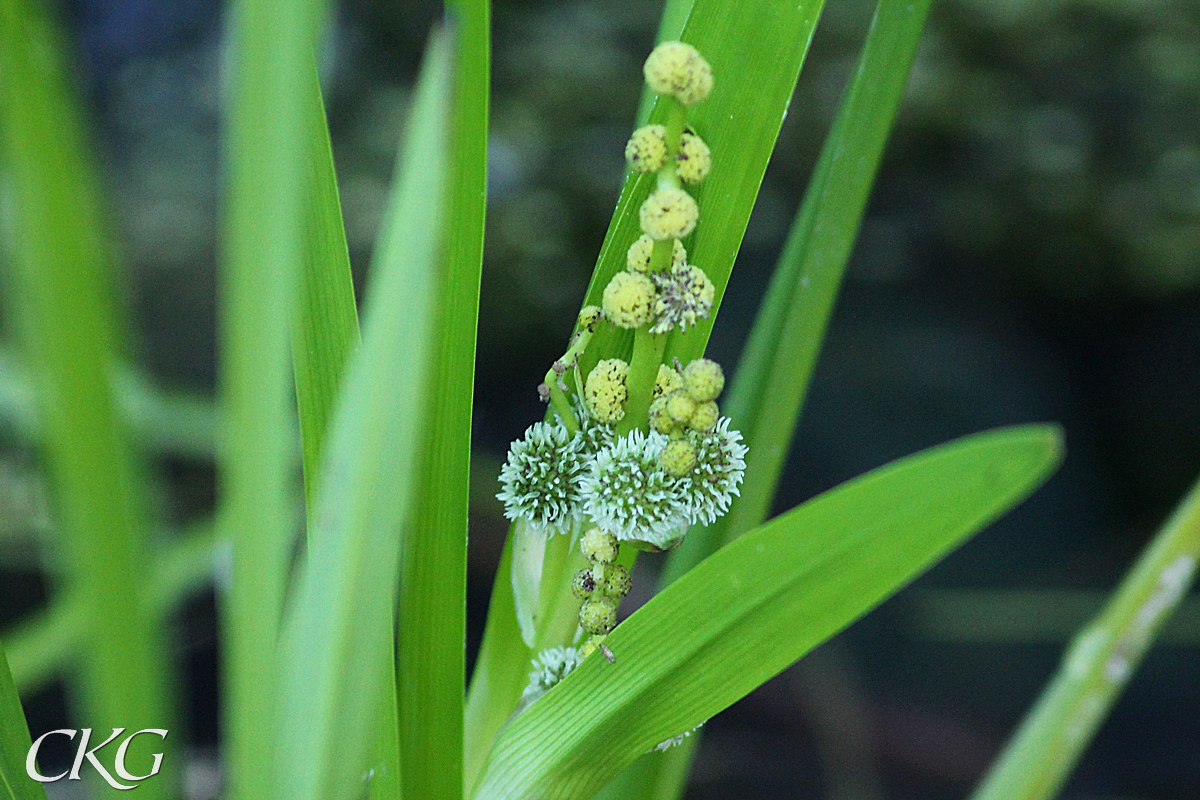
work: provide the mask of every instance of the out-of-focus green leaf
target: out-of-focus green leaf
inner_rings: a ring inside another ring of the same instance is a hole
[[[358,797],[379,712],[378,701],[390,673],[394,591],[400,554],[410,534],[403,522],[412,508],[420,436],[424,435],[425,392],[431,364],[437,264],[442,249],[454,52],[449,34],[434,34],[427,52],[392,199],[375,253],[361,348],[352,361],[328,436],[310,544],[282,629],[278,677],[275,681],[279,735],[274,794],[292,800],[323,800]]]
[[[328,127],[314,58],[309,65],[303,100],[303,121],[308,132],[305,151],[309,176],[304,214],[303,265],[292,327],[291,348],[302,447],[306,505],[313,512],[323,442],[349,357],[359,344],[360,336],[352,276]]]
[[[5,657],[4,649],[0,646],[0,799],[5,800],[45,800],[44,787],[39,783],[30,779],[25,770],[27,755],[31,747],[31,740],[24,714]]]
[[[87,644],[80,652],[77,689],[83,717],[93,727],[172,728],[169,694],[171,659],[149,604],[141,577],[148,566],[141,466],[118,412],[113,386],[122,338],[113,287],[112,264],[94,171],[87,150],[81,117],[68,85],[62,45],[41,4],[22,0],[0,3],[0,159],[10,194],[3,210],[4,241],[11,256],[12,284],[4,294],[32,382],[66,578],[65,591],[83,597],[105,625],[88,629]],[[147,799],[171,794],[171,775],[143,788]]]
[[[423,428],[410,536],[401,557],[397,627],[396,683],[401,763],[421,766],[401,771],[403,797],[454,799],[463,792],[463,700],[465,672],[467,528],[474,365],[486,202],[488,107],[490,71],[489,8],[488,0],[453,0],[446,4],[447,24],[456,34],[446,205],[446,235],[438,263],[430,378],[426,392],[431,401]]]
[[[971,800],[1053,800],[1160,631],[1192,584],[1200,556],[1200,485],[1198,481],[1141,556],[1098,617],[1080,632],[1065,655],[1062,665],[973,796]]]
[[[690,730],[740,698],[903,586],[960,542],[1022,499],[1045,479],[1061,457],[1059,430],[1046,426],[1022,426],[968,437],[893,463],[826,493],[729,544],[655,597],[610,634],[606,641],[616,658],[615,664],[595,655],[501,731],[475,797],[481,800],[560,800],[591,796],[622,768],[663,740]]]

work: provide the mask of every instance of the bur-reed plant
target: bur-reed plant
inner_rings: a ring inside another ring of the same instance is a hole
[[[966,437],[881,467],[767,521],[783,461],[930,3],[881,1],[731,387],[704,353],[755,198],[823,2],[668,1],[629,151],[631,165],[572,339],[540,389],[550,406],[515,449],[498,487],[514,522],[493,589],[486,632],[464,705],[465,564],[472,379],[486,190],[490,8],[480,0],[453,0],[429,42],[372,265],[360,335],[330,145],[313,55],[326,9],[316,2],[237,0],[231,8],[231,75],[225,145],[228,189],[222,226],[220,419],[128,379],[101,203],[54,27],[34,0],[0,0],[0,105],[8,304],[22,351],[5,407],[42,451],[56,500],[63,580],[48,610],[5,637],[17,684],[0,657],[0,796],[43,797],[23,769],[29,741],[15,691],[69,664],[78,718],[93,726],[173,726],[174,669],[163,648],[163,618],[187,588],[207,579],[215,546],[232,546],[231,584],[221,597],[226,724],[222,748],[228,798],[663,798],[680,797],[700,725],[886,598],[1037,487],[1061,458],[1060,432],[1052,426],[1019,426]],[[1055,683],[979,796],[1050,798],[1191,578],[1200,541],[1193,496],[1126,581],[1109,611],[1080,637]],[[166,539],[149,535],[138,449],[159,443],[202,448],[217,437],[222,497],[214,524]],[[656,597],[614,627],[635,549],[671,550]],[[177,775],[165,774],[142,785],[150,795],[178,795]],[[304,503],[294,496],[298,416]],[[169,738],[164,765],[178,764]]]

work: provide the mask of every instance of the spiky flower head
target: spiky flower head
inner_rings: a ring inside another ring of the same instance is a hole
[[[523,519],[534,530],[548,535],[555,532],[566,532],[573,524],[580,507],[578,484],[590,461],[581,455],[582,439],[569,433],[558,420],[551,423],[538,422],[528,428],[523,438],[513,442],[500,474],[502,489],[496,496],[505,504],[505,516],[510,519]]]
[[[625,156],[632,169],[636,172],[643,173],[657,172],[662,167],[667,155],[666,136],[666,127],[656,124],[643,126],[634,131],[625,148]]]
[[[709,172],[712,162],[711,153],[706,143],[699,136],[685,130],[681,137],[679,151],[676,157],[676,173],[680,179],[687,183],[696,184],[702,181]]]
[[[583,657],[575,647],[554,647],[540,652],[532,661],[533,670],[529,674],[529,683],[523,693],[523,700],[530,701],[541,696],[562,680],[583,662]]]
[[[657,291],[653,282],[645,274],[623,271],[615,274],[604,289],[603,296],[603,308],[605,317],[616,326],[625,329],[634,329],[646,324],[652,319],[657,299]]]
[[[619,358],[601,360],[589,374],[585,382],[584,392],[587,409],[591,418],[601,423],[610,424],[620,421],[625,414],[624,405],[628,395],[626,383],[628,364]]]
[[[614,534],[618,540],[645,542],[662,549],[672,546],[682,536],[691,508],[685,486],[665,473],[657,463],[668,438],[654,431],[647,435],[636,429],[600,451],[592,462],[590,471],[583,476],[580,485],[585,511],[599,527]]]
[[[746,448],[739,431],[729,429],[730,419],[723,416],[711,431],[689,433],[687,439],[695,446],[697,462],[691,473],[680,481],[689,503],[690,521],[694,524],[709,525],[728,511],[734,497],[740,494],[739,488],[744,476]]]
[[[642,230],[653,240],[680,239],[691,233],[695,228],[699,215],[698,204],[684,189],[668,186],[664,186],[659,188],[644,201],[639,212],[639,221]]]
[[[631,245],[627,252],[627,269],[632,272],[645,272],[649,270],[654,240],[644,233]],[[683,265],[686,260],[686,251],[680,240],[676,239],[673,242],[672,267]]]
[[[714,301],[715,287],[703,270],[694,265],[684,264],[668,272],[652,274],[652,278],[659,291],[653,312],[657,319],[651,329],[651,333],[664,333],[678,326],[682,332],[699,319],[708,317]]]
[[[711,67],[693,46],[677,41],[660,43],[646,60],[643,71],[647,84],[655,93],[672,95],[684,106],[693,106],[706,99],[713,87],[713,76]]]
[[[691,361],[684,369],[682,374],[684,386],[690,396],[699,403],[714,401],[720,394],[724,386],[724,379],[723,370],[717,362],[706,358],[699,358]]]

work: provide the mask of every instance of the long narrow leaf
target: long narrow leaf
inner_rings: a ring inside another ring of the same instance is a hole
[[[280,730],[275,793],[289,800],[326,800],[356,797],[363,793],[362,779],[379,710],[378,700],[390,672],[394,590],[399,556],[410,534],[403,524],[416,491],[415,466],[424,425],[425,389],[431,361],[437,265],[442,242],[443,198],[446,187],[453,51],[449,35],[436,34],[429,47],[410,122],[398,178],[374,260],[362,345],[351,365],[329,434],[310,546],[281,635],[281,672],[275,684]]]
[[[4,650],[0,646],[0,800],[45,800],[45,793],[41,784],[31,779],[26,773],[26,757],[31,747],[31,740],[24,714],[9,669]]]
[[[302,447],[306,505],[313,512],[324,440],[349,356],[359,345],[360,335],[352,276],[330,139],[314,57],[308,66],[302,106],[303,121],[307,135],[304,145],[309,175],[304,213],[303,266],[291,334],[291,347]]]
[[[1159,632],[1192,583],[1200,555],[1200,486],[1198,482],[1135,564],[1102,613],[1078,634],[1065,656],[1063,664],[975,793],[971,800],[1049,800],[1056,796]]]
[[[466,575],[470,448],[474,365],[486,198],[489,65],[489,5],[487,0],[458,0],[447,4],[447,23],[457,34],[446,211],[446,235],[437,275],[430,379],[426,396],[433,398],[423,430],[411,534],[402,553],[398,610],[396,681],[401,762],[421,767],[402,771],[402,795],[412,798],[434,797],[452,800],[463,792],[463,697],[465,678]]]
[[[93,727],[173,728],[168,693],[171,669],[168,650],[148,604],[140,578],[147,566],[141,468],[118,412],[113,384],[121,339],[108,250],[95,175],[86,150],[82,122],[68,87],[62,47],[41,5],[24,0],[0,3],[0,150],[12,193],[5,234],[12,256],[14,287],[7,297],[33,383],[70,592],[84,599],[105,625],[88,629],[87,645],[80,650],[79,685],[83,717]],[[147,798],[170,794],[172,778],[167,776],[144,787]]]
[[[718,552],[639,609],[607,638],[616,663],[593,656],[501,732],[476,796],[482,800],[559,800],[591,796],[624,766],[666,739],[693,728],[749,692],[891,594],[1039,485],[1059,461],[1061,442],[1057,428],[1025,426],[968,437],[897,462],[838,487],[759,528]]]

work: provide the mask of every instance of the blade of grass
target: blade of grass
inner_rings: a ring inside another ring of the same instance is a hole
[[[401,763],[421,765],[401,772],[402,795],[411,798],[434,797],[452,800],[463,792],[463,701],[465,670],[467,526],[473,381],[486,197],[488,105],[490,72],[489,7],[487,0],[453,0],[446,5],[447,23],[456,35],[445,241],[438,265],[430,376],[425,396],[433,398],[423,429],[411,530],[401,558],[397,628],[396,686]]]
[[[83,718],[93,727],[173,728],[169,695],[171,659],[148,603],[142,577],[147,565],[141,467],[117,413],[113,382],[121,338],[97,183],[86,149],[82,122],[68,87],[62,45],[40,6],[21,0],[0,4],[0,147],[13,194],[6,238],[12,253],[14,287],[8,298],[22,347],[31,371],[43,436],[43,448],[63,548],[69,592],[80,594],[104,625],[89,627],[78,674]],[[148,798],[170,795],[174,779],[169,775],[142,788]]]
[[[437,263],[443,244],[443,200],[447,188],[449,121],[454,54],[450,33],[437,33],[428,48],[394,190],[374,258],[361,348],[351,363],[328,436],[312,538],[282,630],[280,672],[274,683],[280,718],[274,794],[292,800],[330,800],[360,796],[383,690],[390,672],[394,589],[400,555],[412,533],[404,524],[414,498],[419,438],[424,433],[426,390],[432,358]]]
[[[727,542],[761,523],[767,517],[824,336],[890,130],[896,114],[931,2],[894,3],[881,0],[877,6],[858,62],[777,265],[768,292],[757,315],[724,408],[742,432],[749,448],[745,482],[730,512],[708,528],[696,527],[671,555],[661,582],[668,585]],[[681,796],[691,759],[700,737],[691,736],[679,747],[641,759],[639,768],[613,784],[613,796],[672,800]]]
[[[689,114],[689,122],[713,149],[714,165],[697,196],[702,219],[689,249],[691,260],[703,267],[716,286],[718,302],[726,284],[761,180],[822,6],[822,0],[805,0],[799,3],[778,0],[739,6],[734,14],[727,0],[695,0],[681,37],[696,46],[713,65],[717,85],[709,99]],[[529,672],[528,647],[491,640],[520,630],[494,618],[497,608],[513,606],[511,585],[507,575],[495,582],[482,651],[490,656],[478,662],[468,699],[468,714],[480,722],[498,727],[473,734],[468,746],[486,748],[520,696],[515,676]],[[631,174],[626,180],[584,302],[598,305],[605,285],[617,271],[624,270],[627,247],[640,235],[636,213],[654,181],[650,177]],[[599,328],[583,360],[584,372],[600,358],[627,354],[632,336],[606,325]],[[668,346],[668,352],[701,354],[712,327],[706,323],[675,339],[688,343]],[[471,765],[482,763],[482,754],[467,749],[467,785],[472,784]],[[543,581],[565,586],[570,573],[543,574]],[[561,609],[547,609],[546,619],[562,619]],[[650,118],[656,122],[666,112],[657,106]],[[492,692],[516,690],[510,697],[490,696]],[[496,677],[479,676],[479,669],[497,672]],[[507,658],[520,658],[520,663],[505,663]],[[569,594],[563,600],[575,603]]]
[[[963,540],[1024,498],[1046,478],[1061,458],[1061,435],[1052,426],[1020,426],[967,437],[896,462],[840,486],[749,533],[717,553],[648,602],[606,638],[616,662],[593,656],[501,731],[476,795],[479,800],[560,800],[591,796],[622,768],[664,740],[691,729],[734,702],[905,585]]]
[[[360,336],[353,282],[330,139],[315,60],[310,57],[304,89],[302,116],[308,132],[306,162],[309,172],[304,217],[304,255],[296,307],[292,322],[291,349],[302,448],[306,506],[312,515],[323,443],[349,356],[359,346]]]
[[[288,331],[305,250],[305,200],[309,197],[311,125],[305,99],[311,96],[311,65],[323,9],[321,1],[239,0],[232,5],[232,54],[231,111],[225,139],[229,177],[220,278],[220,389],[225,431],[220,469],[222,494],[218,522],[233,544],[232,577],[225,607],[226,678],[225,740],[228,796],[236,800],[259,800],[276,794],[279,777],[270,769],[276,728],[269,676],[276,674],[276,645],[294,533],[293,446]]]
[[[1192,583],[1200,553],[1200,485],[1198,481],[1140,557],[1100,615],[1079,633],[1066,653],[1063,664],[972,797],[972,800],[1048,800],[1056,796],[1159,632]]]
[[[25,760],[32,744],[26,720],[11,676],[3,647],[0,647],[0,800],[45,800],[45,791],[41,784],[30,779],[25,772]]]

